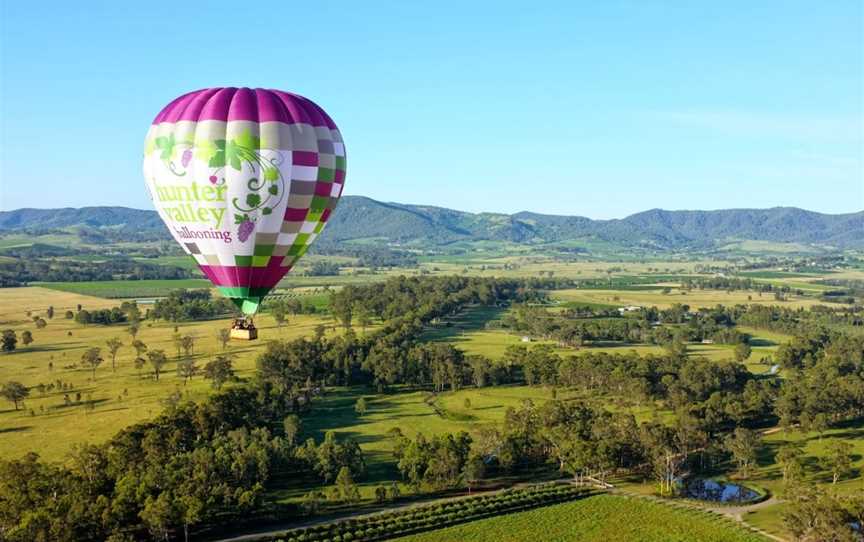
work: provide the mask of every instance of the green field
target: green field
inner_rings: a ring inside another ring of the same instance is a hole
[[[396,539],[403,542],[501,542],[515,540],[531,540],[546,542],[586,541],[623,542],[764,542],[767,538],[741,527],[726,517],[693,509],[672,506],[647,499],[614,495],[597,495],[571,502],[477,521],[457,526]]]
[[[211,288],[212,284],[206,279],[157,280],[98,281],[84,282],[55,282],[37,283],[33,285],[56,290],[90,296],[106,298],[126,298],[159,297],[167,296],[170,291],[182,288],[190,289],[201,288]]]

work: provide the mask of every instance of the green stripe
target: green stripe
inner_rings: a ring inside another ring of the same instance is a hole
[[[247,298],[256,297],[261,298],[267,295],[271,289],[266,287],[253,288],[247,287],[234,287],[220,286],[216,288],[224,297],[233,298]]]

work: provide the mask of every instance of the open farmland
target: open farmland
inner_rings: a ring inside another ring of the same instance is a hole
[[[0,455],[9,458],[34,450],[47,459],[62,459],[75,444],[103,441],[127,425],[150,418],[162,411],[166,397],[178,392],[185,398],[196,400],[204,397],[211,391],[210,382],[197,375],[187,385],[176,373],[176,349],[173,341],[174,323],[144,321],[137,337],[152,349],[164,349],[169,359],[158,382],[152,379],[150,366],[146,365],[140,373],[133,366],[134,351],[125,325],[80,325],[64,318],[65,310],[75,310],[80,303],[85,309],[106,308],[118,305],[116,301],[35,287],[0,289],[0,319],[3,329],[13,329],[20,335],[25,330],[32,331],[34,342],[2,357],[0,365],[0,382],[19,381],[33,390],[22,408],[16,412],[12,404],[4,401],[0,407]],[[320,316],[298,315],[289,317],[289,324],[278,330],[270,315],[262,315],[256,320],[262,340],[249,343],[230,343],[227,352],[232,355],[238,378],[249,378],[254,372],[255,358],[266,346],[266,339],[289,339],[302,336],[311,336],[316,325],[325,324],[332,334],[332,322]],[[216,332],[230,326],[230,319],[217,320],[177,323],[177,333],[195,337],[194,357],[199,368],[222,351]],[[82,353],[89,347],[101,347],[104,361],[96,371],[95,382],[90,371],[79,365]],[[54,307],[55,315],[44,329],[37,329],[26,315],[26,311],[42,315],[49,305]],[[112,337],[118,337],[124,344],[118,354],[114,372],[104,343]],[[47,385],[58,381],[72,387],[69,392],[54,390],[43,395],[34,388],[40,384]],[[68,392],[73,404],[66,405],[63,397]],[[73,400],[79,392],[82,400]],[[87,408],[89,401],[94,405],[92,410]]]

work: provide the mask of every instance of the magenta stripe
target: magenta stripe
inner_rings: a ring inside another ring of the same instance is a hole
[[[290,222],[296,222],[305,220],[309,210],[308,208],[287,208],[284,216],[284,220]]]
[[[156,116],[153,123],[209,120],[230,121],[237,120],[259,122],[277,121],[289,124],[303,123],[337,129],[331,118],[315,103],[299,95],[277,90],[227,87],[204,89],[185,94],[172,101]]]
[[[319,157],[317,152],[311,151],[292,151],[292,165],[309,166],[317,166],[319,163]]]
[[[242,267],[232,266],[198,265],[207,278],[217,286],[258,288],[267,287],[274,287],[291,268],[281,266],[283,257],[275,256],[269,258],[267,267]]]

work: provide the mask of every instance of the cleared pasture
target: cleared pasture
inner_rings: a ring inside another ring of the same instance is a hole
[[[95,325],[82,326],[64,318],[65,310],[75,310],[79,303],[86,309],[114,307],[119,302],[42,288],[0,288],[0,321],[3,329],[15,329],[19,338],[18,349],[12,353],[0,354],[0,383],[15,380],[31,388],[23,408],[15,411],[12,402],[0,402],[0,456],[15,457],[34,450],[47,459],[61,459],[75,444],[103,441],[124,427],[156,415],[164,408],[164,399],[176,392],[189,399],[204,398],[211,390],[210,382],[197,375],[186,384],[176,373],[176,349],[173,341],[174,325],[170,323],[143,321],[138,337],[151,349],[164,349],[169,359],[158,382],[152,378],[152,369],[148,364],[139,372],[132,366],[135,354],[126,325],[103,326]],[[288,324],[279,329],[271,317],[265,314],[255,320],[260,332],[260,340],[252,342],[231,342],[226,352],[232,355],[238,378],[248,378],[253,374],[255,358],[265,347],[268,339],[282,338],[287,339],[311,335],[319,324],[327,324],[328,334],[333,333],[332,322],[321,316],[300,315],[288,317]],[[218,330],[231,326],[229,318],[209,321],[177,324],[177,333],[195,337],[194,359],[200,368],[223,350],[217,339]],[[89,347],[101,347],[104,360],[97,370],[95,382],[90,370],[81,367],[81,354]],[[43,314],[49,305],[54,305],[55,315],[44,329],[38,330],[25,313]],[[116,336],[124,343],[118,354],[114,372],[105,342]],[[34,387],[59,381],[72,387],[66,393],[58,389],[42,394]],[[30,346],[23,346],[20,337],[23,330],[30,330],[35,340]],[[73,404],[67,405],[64,398],[67,393]],[[79,392],[82,396],[80,402],[74,399]]]

